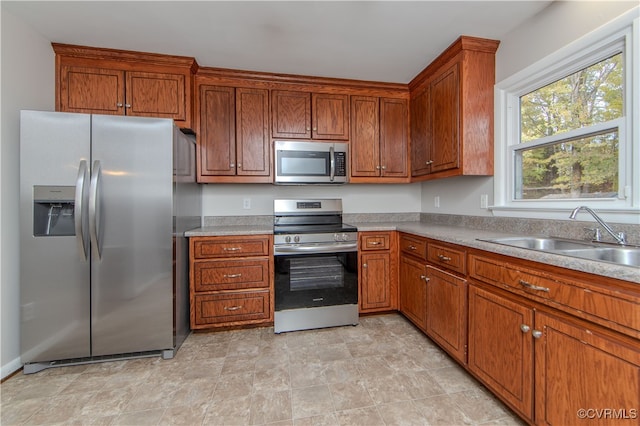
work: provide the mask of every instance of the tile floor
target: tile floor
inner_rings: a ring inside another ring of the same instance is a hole
[[[50,369],[31,375],[17,374],[0,385],[2,425],[197,425],[257,425],[266,424],[289,425],[524,425],[521,421],[419,331],[400,315],[394,314],[361,318],[360,325],[274,335],[272,327],[190,335],[174,359],[148,358]]]

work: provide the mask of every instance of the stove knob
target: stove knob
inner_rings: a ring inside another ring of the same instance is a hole
[[[297,244],[300,240],[300,237],[296,235],[294,238],[294,240]]]
[[[291,242],[291,238],[290,236],[286,236],[285,239],[286,243],[290,243]]]
[[[347,234],[343,233],[341,236],[342,241],[347,241],[349,238]]]

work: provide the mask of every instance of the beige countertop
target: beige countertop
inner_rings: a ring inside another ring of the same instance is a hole
[[[514,236],[514,234],[455,226],[430,225],[426,222],[358,222],[349,224],[357,227],[359,231],[399,231],[486,251],[547,264],[593,274],[616,278],[640,284],[640,268],[618,265],[610,263],[577,258],[569,256],[507,246],[478,240],[490,238]],[[273,234],[273,226],[257,225],[234,225],[232,226],[214,226],[198,228],[187,232],[186,237],[209,236],[244,235]]]

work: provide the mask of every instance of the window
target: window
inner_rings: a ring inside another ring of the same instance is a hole
[[[636,223],[640,220],[640,170],[638,128],[638,94],[639,87],[638,52],[638,19],[632,21],[633,14],[629,13],[610,24],[588,35],[502,82],[496,86],[496,142],[495,205],[493,209],[495,215],[546,218],[566,218],[570,210],[582,204],[608,213],[608,220]]]

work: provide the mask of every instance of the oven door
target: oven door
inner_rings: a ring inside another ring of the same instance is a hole
[[[358,304],[357,250],[347,252],[321,253],[289,254],[275,255],[275,311],[294,309],[351,304]]]

